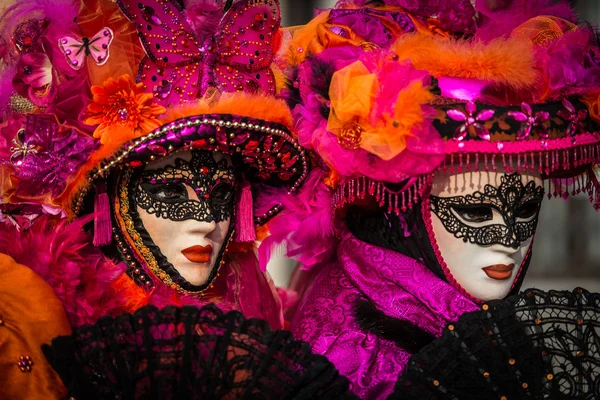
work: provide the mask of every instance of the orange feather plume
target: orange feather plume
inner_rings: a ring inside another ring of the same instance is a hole
[[[516,89],[520,89],[533,85],[537,77],[537,73],[534,68],[534,58],[531,43],[522,40],[512,39],[497,39],[487,43],[475,41],[458,41],[420,34],[407,34],[402,37],[392,46],[392,50],[402,59],[409,59],[417,69],[427,70],[430,74],[436,77],[450,77],[485,80],[493,83],[505,85]]]

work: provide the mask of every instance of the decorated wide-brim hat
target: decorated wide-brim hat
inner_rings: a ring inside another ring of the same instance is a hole
[[[233,156],[245,166],[245,178],[249,179],[274,182],[278,181],[287,184],[290,192],[294,192],[301,184],[308,171],[306,155],[291,134],[289,112],[280,101],[257,95],[241,95],[232,94],[215,105],[202,105],[190,106],[181,111],[172,113],[178,116],[188,114],[174,119],[147,134],[123,143],[104,157],[102,146],[94,155],[100,156],[99,162],[93,159],[88,163],[89,170],[80,172],[81,181],[73,181],[78,187],[73,189],[74,196],[72,200],[73,210],[76,215],[82,211],[83,200],[95,181],[106,177],[113,171],[126,166],[136,168],[143,167],[148,163],[177,152],[194,149],[218,152]],[[250,113],[243,112],[249,108],[253,109]]]
[[[243,172],[245,182],[267,181],[283,183],[290,193],[298,189],[308,172],[306,154],[291,133],[292,117],[284,101],[274,97],[282,85],[281,73],[272,61],[282,42],[278,1],[189,2],[188,9],[177,1],[113,2],[100,0],[95,2],[59,1],[49,3],[30,0],[18,3],[6,10],[2,20],[7,49],[4,55],[7,65],[2,71],[3,138],[2,195],[4,204],[36,203],[52,210],[60,210],[72,219],[88,211],[83,202],[88,196],[103,196],[104,190],[96,184],[123,167],[136,168],[179,151],[191,149],[219,152],[232,156]],[[264,215],[255,215],[255,222],[260,223],[278,210],[275,206]]]
[[[101,161],[86,174],[89,183],[121,166],[140,167],[152,161],[186,149],[193,149],[220,152],[236,157],[247,167],[246,178],[287,182],[291,193],[297,189],[307,173],[307,162],[303,151],[291,134],[291,118],[285,105],[274,97],[277,90],[275,74],[271,68],[275,51],[281,43],[279,3],[272,1],[237,1],[227,10],[194,10],[204,14],[195,21],[192,12],[185,13],[177,2],[153,2],[141,3],[123,0],[117,3],[124,14],[136,27],[146,55],[140,64],[137,79],[145,90],[151,89],[156,102],[169,110],[161,121],[162,125],[146,134],[116,145],[110,155],[102,154]],[[88,185],[78,190],[74,206],[75,213],[79,213]],[[92,88],[94,99],[107,97],[106,90]],[[218,23],[213,33],[201,25],[195,30],[193,24]],[[116,118],[128,119],[127,108],[116,110]],[[109,109],[114,111],[115,106],[109,103]],[[104,114],[103,121],[112,117]],[[258,216],[258,221],[268,216]]]
[[[330,172],[325,182],[333,191],[335,209],[372,197],[389,212],[401,213],[419,202],[431,186],[433,174],[438,171],[460,172],[502,169],[506,172],[536,172],[545,179],[549,197],[566,197],[583,192],[587,193],[595,208],[600,208],[600,189],[598,164],[600,160],[599,106],[600,84],[600,47],[593,30],[576,20],[568,4],[542,0],[526,4],[522,2],[504,2],[494,9],[484,1],[461,1],[441,6],[435,2],[409,2],[395,0],[373,3],[356,0],[339,2],[335,9],[321,11],[308,25],[295,30],[289,56],[291,85],[287,96],[294,113],[300,143],[318,154]]]

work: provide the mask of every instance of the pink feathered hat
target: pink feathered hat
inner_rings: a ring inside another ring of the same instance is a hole
[[[399,213],[417,203],[430,184],[434,171],[493,170],[501,166],[508,172],[537,171],[546,179],[548,196],[565,197],[582,192],[587,193],[595,208],[600,208],[599,162],[600,158],[600,47],[594,31],[576,21],[568,5],[547,0],[505,2],[493,9],[483,0],[473,5],[467,0],[457,2],[393,0],[367,3],[361,0],[341,1],[335,9],[319,11],[310,23],[295,31],[289,54],[289,75],[291,83],[288,98],[293,110],[300,143],[318,154],[330,171],[325,183],[333,189],[333,205],[335,209],[367,197],[373,197],[389,211]]]

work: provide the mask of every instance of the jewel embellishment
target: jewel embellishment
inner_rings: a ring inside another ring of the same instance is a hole
[[[523,102],[521,105],[521,111],[512,111],[508,112],[508,115],[517,121],[522,123],[521,127],[517,135],[517,140],[523,140],[529,136],[530,136],[532,129],[543,139],[547,139],[549,135],[545,124],[549,119],[549,113],[544,111],[536,112],[534,115],[529,104]]]
[[[11,141],[15,147],[10,148],[11,155],[10,157],[10,161],[13,165],[20,166],[25,158],[29,155],[33,155],[37,153],[36,147],[37,145],[34,140],[25,138],[25,129],[20,129],[17,133],[17,137]]]
[[[31,372],[33,364],[34,364],[33,361],[30,356],[20,356],[17,364],[22,372]]]
[[[360,147],[361,137],[363,129],[357,122],[351,122],[344,125],[338,137],[338,143],[343,147],[350,150],[356,150]]]
[[[117,114],[120,120],[124,120],[123,121],[128,119],[128,111],[126,108],[122,108],[118,110]]]
[[[469,133],[475,134],[480,138],[487,141],[491,140],[489,132],[482,123],[494,117],[495,111],[490,109],[481,110],[477,115],[474,115],[476,111],[476,106],[474,102],[470,101],[466,103],[465,111],[454,109],[448,110],[447,114],[453,121],[465,122],[455,130],[454,140],[461,141],[465,139]]]
[[[569,126],[567,127],[566,132],[571,137],[583,131],[583,126],[584,122],[588,115],[588,110],[581,110],[577,111],[571,102],[566,99],[562,99],[562,103],[566,110],[559,110],[558,115],[563,119],[570,122]]]

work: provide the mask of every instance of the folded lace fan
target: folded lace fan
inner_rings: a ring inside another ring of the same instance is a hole
[[[161,310],[151,306],[145,307],[132,314],[102,318],[94,325],[77,328],[71,336],[55,338],[50,346],[45,346],[44,351],[52,366],[57,370],[73,397],[85,399],[338,399],[355,398],[348,390],[348,381],[339,375],[334,366],[325,358],[311,353],[308,344],[294,340],[290,332],[272,331],[265,321],[245,318],[241,313],[234,311],[225,314],[212,304],[199,309],[194,307],[168,307]]]
[[[407,368],[400,377],[392,399],[600,399],[600,294],[589,292],[583,289],[576,289],[572,292],[529,289],[505,300],[487,302],[480,311],[463,315],[456,323],[449,325],[441,337],[425,347],[412,357]]]

